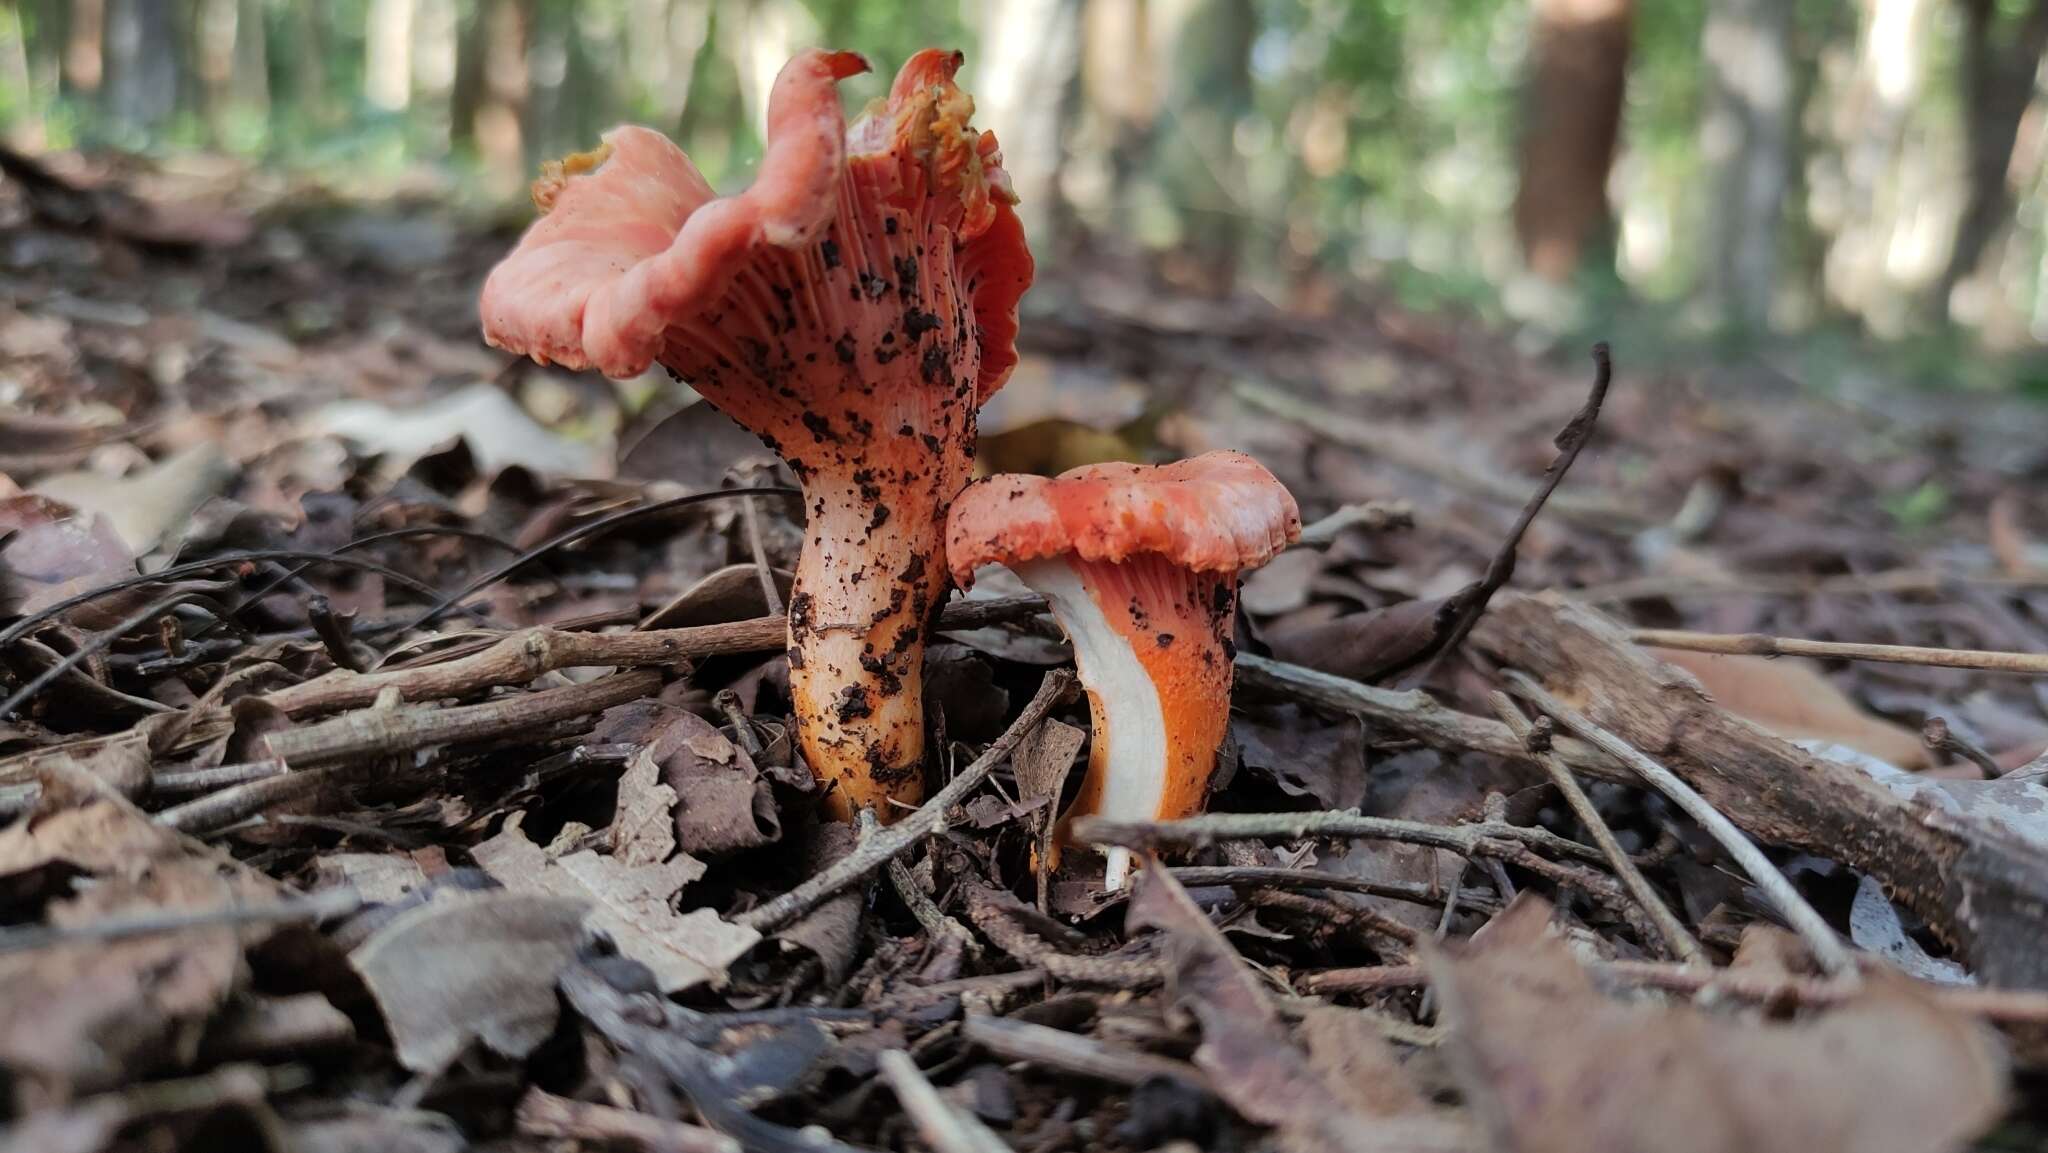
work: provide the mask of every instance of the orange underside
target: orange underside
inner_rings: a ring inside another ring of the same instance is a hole
[[[1192,574],[1152,554],[1120,563],[1069,562],[1109,623],[1132,641],[1133,651],[1157,689],[1166,733],[1165,780],[1154,819],[1175,819],[1200,812],[1205,804],[1219,749],[1227,732],[1232,672],[1230,637],[1235,599],[1235,574]],[[1111,774],[1147,768],[1110,764],[1107,707],[1089,681],[1090,669],[1078,670],[1089,695],[1094,732],[1089,766],[1078,796],[1062,820],[1099,812]]]

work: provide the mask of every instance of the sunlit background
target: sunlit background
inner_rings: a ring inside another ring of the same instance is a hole
[[[1417,308],[1456,308],[1540,332],[1729,348],[1890,347],[1893,370],[1937,383],[2043,391],[2048,375],[2029,353],[2048,330],[2048,238],[2044,238],[2042,52],[2048,41],[2047,0],[963,0],[10,0],[0,3],[0,134],[18,150],[118,147],[179,161],[225,153],[273,181],[312,180],[355,194],[427,191],[473,208],[513,203],[540,160],[588,146],[606,126],[634,120],[674,134],[718,185],[743,185],[759,152],[764,100],[775,70],[797,47],[824,43],[867,52],[880,72],[845,86],[850,109],[878,94],[894,65],[925,43],[963,46],[980,124],[999,133],[1042,259],[1055,270],[1105,252],[1135,257],[1164,284],[1199,294],[1253,293],[1311,315],[1361,296]]]

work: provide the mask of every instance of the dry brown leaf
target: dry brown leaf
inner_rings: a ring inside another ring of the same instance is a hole
[[[1470,1147],[1460,1122],[1432,1114],[1379,1037],[1352,1011],[1330,1008],[1300,1031],[1310,1051],[1298,1048],[1265,990],[1248,965],[1172,876],[1159,868],[1142,871],[1126,922],[1130,932],[1149,926],[1165,932],[1172,971],[1171,991],[1177,1005],[1200,1021],[1202,1040],[1193,1058],[1225,1100],[1245,1118],[1280,1130],[1282,1147],[1296,1153],[1343,1153],[1354,1150],[1444,1150]],[[1382,1079],[1372,1086],[1355,1083],[1358,1077]]]
[[[1050,796],[1057,798],[1073,766],[1075,758],[1087,737],[1085,730],[1049,717],[1028,732],[1012,752],[1013,773],[1024,799],[1031,800]]]
[[[319,856],[315,862],[315,873],[321,888],[347,885],[356,890],[366,903],[378,904],[396,902],[415,892],[423,891],[429,886],[429,878],[414,857],[399,854],[338,852]]]
[[[380,1007],[401,1064],[413,1072],[435,1073],[477,1041],[505,1056],[525,1057],[552,1033],[559,1008],[554,988],[557,975],[574,960],[587,904],[576,899],[494,890],[480,893],[449,892],[400,913],[349,954],[349,960]]]
[[[478,864],[510,889],[579,900],[588,906],[587,926],[610,936],[622,954],[649,967],[664,992],[673,993],[708,982],[723,983],[726,968],[760,940],[756,931],[729,924],[709,908],[678,915],[670,905],[674,894],[705,871],[703,864],[684,854],[662,863],[633,866],[587,850],[553,860],[517,827],[509,827],[471,852]]]
[[[1647,652],[1692,674],[1721,707],[1789,740],[1820,740],[1847,746],[1905,769],[1921,769],[1929,764],[1928,752],[1917,733],[1867,713],[1810,664],[1799,659],[1701,653],[1653,648]]]
[[[1562,940],[1548,932],[1549,905],[1526,894],[1455,955],[1433,951],[1427,962],[1450,1034],[1445,1052],[1469,1100],[1499,1146],[1523,1153],[1614,1153],[1653,1149],[1666,1153],[1931,1153],[1954,1148],[2001,1115],[2006,1072],[2002,1045],[1981,1023],[1944,1012],[1902,979],[1878,975],[1854,1001],[1792,1025],[1714,1015],[1683,1004],[1655,1006],[1614,1001],[1601,994]]]
[[[655,865],[667,860],[676,850],[676,829],[674,815],[678,798],[676,791],[663,781],[655,745],[646,745],[633,756],[619,781],[615,814],[610,831],[610,846],[612,857],[625,866]]]

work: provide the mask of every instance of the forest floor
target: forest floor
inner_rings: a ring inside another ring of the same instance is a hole
[[[1100,892],[1100,858],[1074,850],[1048,875],[1036,848],[1089,734],[1056,627],[1000,587],[948,607],[928,659],[935,778],[963,788],[878,832],[826,823],[791,742],[780,620],[801,508],[729,490],[789,483],[757,441],[663,380],[617,384],[517,363],[476,338],[475,288],[515,234],[464,227],[430,203],[361,206],[300,195],[253,218],[154,187],[146,172],[51,172],[12,158],[0,203],[0,1047],[7,1150],[853,1149],[1629,1150],[1915,1150],[2043,1147],[2048,1129],[2048,611],[2048,411],[1895,392],[1824,396],[1763,368],[1642,375],[1623,363],[1593,403],[1594,362],[1532,363],[1493,333],[1352,300],[1302,315],[1254,299],[1190,300],[1120,270],[1048,262],[1025,308],[1022,366],[984,412],[982,462],[998,472],[1243,448],[1297,494],[1309,537],[1244,582],[1232,733],[1207,817],[1096,826],[1087,838],[1158,854],[1130,896]],[[1568,462],[1566,479],[1537,511],[1539,478]]]

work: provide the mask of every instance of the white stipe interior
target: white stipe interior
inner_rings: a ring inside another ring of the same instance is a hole
[[[1109,772],[1100,810],[1102,816],[1119,819],[1155,820],[1165,787],[1166,747],[1163,711],[1156,689],[1128,638],[1114,630],[1074,569],[1064,558],[1049,558],[1012,566],[1018,578],[1044,596],[1074,645],[1077,670],[1084,685],[1100,700],[1108,733],[1094,733],[1096,742],[1106,742]],[[1130,866],[1130,852],[1112,847],[1107,853],[1105,887],[1114,892],[1125,885]]]

